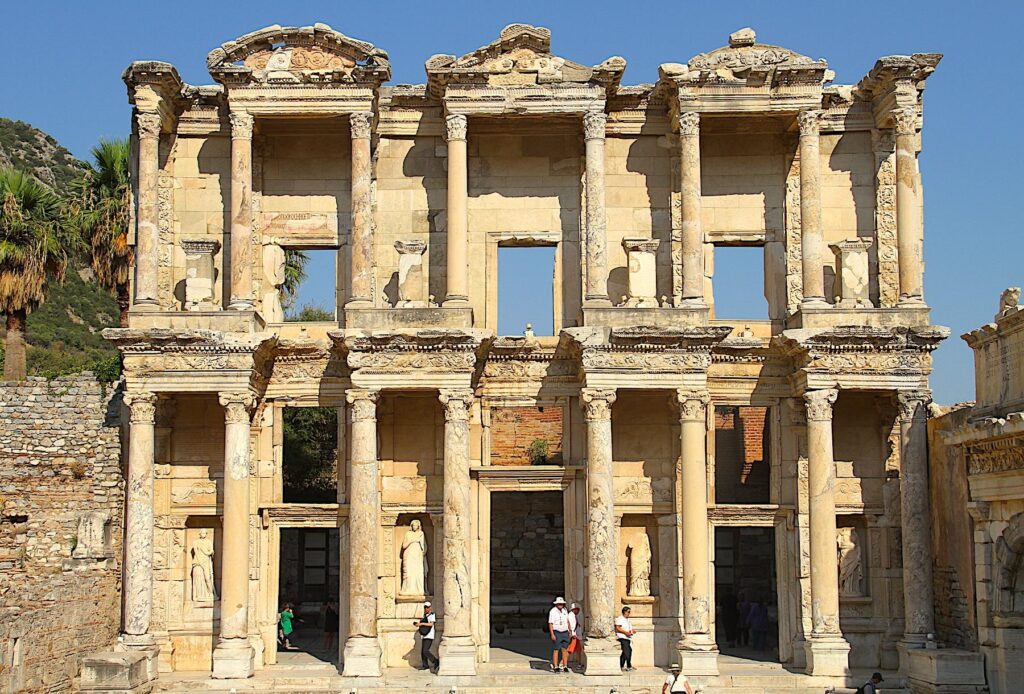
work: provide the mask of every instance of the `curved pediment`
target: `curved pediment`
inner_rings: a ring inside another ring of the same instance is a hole
[[[221,45],[207,55],[207,67],[217,81],[286,83],[297,82],[368,81],[380,83],[390,78],[390,66],[387,53],[372,44],[349,37],[324,24],[319,23],[312,26],[300,27],[283,27],[275,25],[250,33]]]

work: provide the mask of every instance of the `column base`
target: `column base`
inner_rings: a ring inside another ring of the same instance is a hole
[[[709,650],[696,650],[684,647],[680,644],[677,648],[677,658],[682,671],[688,675],[701,676],[719,676],[718,659],[719,653],[717,649]]]
[[[343,659],[343,676],[352,677],[380,677],[382,673],[381,668],[381,662],[382,652],[377,637],[353,636],[347,639],[344,650]]]
[[[900,296],[897,302],[897,308],[919,308],[925,306],[925,303],[922,296],[918,295],[900,295]]]
[[[250,299],[233,299],[228,306],[227,310],[238,311],[254,311],[254,301]]]
[[[140,299],[133,302],[130,308],[130,311],[139,312],[157,312],[161,310],[159,302],[155,299]]]
[[[813,637],[805,642],[806,666],[806,673],[810,675],[838,677],[847,675],[849,668],[849,657],[850,645],[843,637],[838,635],[827,637]]]
[[[247,639],[232,639],[230,640],[221,640],[214,649],[212,679],[244,679],[254,676],[254,650]]]
[[[586,638],[584,651],[586,659],[585,674],[590,676],[617,675],[621,674],[620,663],[621,648],[618,644],[616,639],[610,638]]]
[[[442,308],[459,308],[469,306],[469,301],[468,296],[454,295],[448,295],[442,303]]]
[[[344,305],[344,309],[366,309],[373,308],[373,301],[367,298],[355,297],[349,299]]]
[[[583,308],[588,308],[611,307],[613,305],[610,299],[606,296],[602,297],[598,296],[588,297],[583,301]]]
[[[896,647],[899,663],[899,671],[905,673],[909,673],[911,666],[912,652],[926,647],[926,637],[922,634],[904,634],[901,639],[897,642]]]
[[[697,309],[707,309],[708,305],[703,297],[690,297],[681,299],[676,306],[678,308],[683,308],[692,310]]]
[[[441,640],[438,651],[438,656],[440,663],[438,670],[438,675],[454,675],[459,676],[466,675],[471,676],[476,674],[476,647],[471,636],[446,636],[442,634]]]
[[[802,301],[800,305],[801,308],[815,308],[819,309],[824,308],[829,308],[831,305],[822,297],[805,297]]]

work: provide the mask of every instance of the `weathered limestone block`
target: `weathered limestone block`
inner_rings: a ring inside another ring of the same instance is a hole
[[[634,238],[624,238],[621,243],[627,254],[628,272],[628,296],[624,302],[625,306],[635,308],[654,308],[658,307],[656,279],[656,254],[660,241],[656,239]]]
[[[425,294],[425,287],[423,267],[423,256],[426,249],[426,242],[419,240],[395,241],[394,247],[399,254],[398,283],[399,297],[395,307],[402,308],[423,308],[427,306]]]
[[[279,241],[275,236],[271,238],[264,240],[262,258],[265,286],[262,304],[263,315],[266,321],[271,323],[284,321],[284,315],[281,297],[281,289],[285,281],[285,274],[286,254]]]
[[[214,281],[215,277],[214,256],[219,247],[219,242],[212,239],[189,239],[181,241],[181,247],[185,254],[186,262],[185,295],[184,308],[189,311],[207,311],[216,309],[214,299]]]
[[[111,652],[94,653],[83,658],[80,685],[81,691],[98,692],[139,692],[150,680],[148,663],[149,657],[147,653],[138,651]]]
[[[835,269],[836,275],[835,292],[836,296],[835,305],[840,308],[868,308],[872,307],[869,295],[869,274],[868,251],[872,244],[871,239],[860,238],[843,241],[830,246],[836,257]]]
[[[77,543],[72,553],[72,559],[104,559],[111,556],[110,537],[110,513],[105,511],[92,511],[81,515],[78,522]]]

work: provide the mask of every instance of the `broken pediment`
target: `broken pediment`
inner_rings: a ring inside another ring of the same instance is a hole
[[[366,82],[380,83],[390,78],[390,66],[387,53],[367,42],[354,39],[334,30],[327,25],[318,23],[312,26],[292,27],[270,26],[226,43],[210,52],[207,57],[207,66],[216,81],[238,84],[251,83]]]

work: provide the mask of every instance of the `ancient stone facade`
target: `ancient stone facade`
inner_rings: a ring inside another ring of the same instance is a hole
[[[78,673],[80,656],[111,644],[117,637],[120,624],[120,592],[124,488],[120,465],[120,395],[103,390],[90,374],[49,381],[34,378],[23,384],[0,383],[0,692],[58,692],[70,690]]]
[[[438,607],[441,675],[470,675],[491,658],[490,499],[494,492],[555,491],[563,497],[564,595],[584,606],[588,675],[620,675],[612,621],[624,603],[632,604],[638,666],[680,662],[691,676],[713,679],[718,673],[714,528],[773,528],[780,660],[820,677],[841,679],[851,667],[901,669],[900,654],[920,648],[934,629],[925,422],[932,351],[948,332],[931,324],[922,291],[920,180],[916,161],[924,84],[941,55],[882,57],[857,85],[834,85],[826,62],[759,41],[749,28],[731,35],[727,46],[661,68],[650,84],[624,86],[622,57],[588,67],[554,54],[549,30],[516,23],[467,56],[435,55],[426,62],[426,84],[390,86],[387,52],[318,24],[300,28],[268,27],[215,48],[207,60],[215,86],[187,86],[166,62],[134,62],[124,74],[133,106],[137,167],[134,300],[129,327],[104,333],[123,351],[130,419],[125,645],[158,655],[161,670],[205,670],[220,678],[241,678],[274,664],[281,528],[340,527],[342,673],[358,678],[408,666],[420,596],[402,596],[399,548],[413,518],[421,521],[428,548],[430,600]],[[295,505],[282,500],[282,409],[304,405],[339,408],[337,504]],[[554,337],[496,336],[498,247],[555,246]],[[764,504],[716,501],[715,406],[764,407],[760,429],[770,483]],[[337,319],[329,324],[281,322],[282,249],[337,248]],[[736,323],[715,319],[715,253],[730,244],[763,248],[768,316]],[[509,445],[493,438],[515,415],[560,412],[560,427],[535,419],[539,431],[559,431],[558,457],[540,465],[508,465]],[[213,536],[215,602],[192,600],[189,552],[203,531]]]

